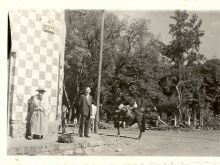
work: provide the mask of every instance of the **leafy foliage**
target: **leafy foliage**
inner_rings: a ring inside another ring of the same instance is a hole
[[[136,101],[140,107],[152,106],[152,104],[156,105],[160,111],[173,114],[177,112],[178,105],[193,107],[199,113],[207,114],[207,97],[217,104],[220,91],[220,61],[215,59],[206,61],[205,57],[199,51],[202,36],[204,35],[204,31],[200,29],[203,21],[194,14],[191,16],[185,11],[177,10],[171,18],[175,21],[170,26],[169,34],[173,37],[169,44],[166,45],[157,39],[150,31],[150,25],[151,21],[146,19],[137,19],[131,20],[125,19],[121,19],[113,13],[109,12],[105,12],[104,44],[103,49],[102,79],[101,90],[101,102],[113,106],[123,103],[128,104]],[[70,10],[66,10],[66,19],[67,31],[65,57],[65,79],[64,81],[70,101],[74,102],[85,86],[90,86],[92,89],[92,95],[96,98],[97,83],[100,42],[101,11],[85,11],[85,14]]]

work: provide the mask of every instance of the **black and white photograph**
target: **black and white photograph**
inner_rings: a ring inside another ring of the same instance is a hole
[[[85,9],[10,9],[7,13],[8,24],[7,31],[7,156],[160,156],[171,157],[175,156],[186,157],[220,157],[220,151],[220,14],[220,10],[190,10],[186,9],[154,10]]]

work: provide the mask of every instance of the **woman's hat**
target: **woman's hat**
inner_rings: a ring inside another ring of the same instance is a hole
[[[46,92],[45,88],[41,86],[35,91],[41,92],[40,91]]]

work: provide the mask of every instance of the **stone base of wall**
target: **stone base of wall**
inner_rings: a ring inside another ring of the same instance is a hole
[[[15,138],[24,137],[24,136],[26,132],[26,123],[25,123],[21,121],[16,120],[12,120],[11,122],[10,120],[9,127],[9,136],[13,138]]]
[[[71,143],[61,143],[57,142],[58,138],[57,134],[53,134],[41,140],[27,140],[22,138],[18,138],[18,139],[13,138],[8,141],[8,146],[7,150],[8,155],[29,155],[27,156],[36,155],[51,155],[49,156],[56,155],[61,155],[65,156],[70,155],[86,155],[89,153],[97,151],[104,148],[100,146],[106,145],[105,146],[105,147],[109,145],[110,147],[111,143],[107,143],[104,141],[102,136],[95,134],[91,134],[91,138],[82,138],[80,137],[76,134],[72,134],[73,138],[73,142]]]
[[[22,121],[12,120],[14,121],[10,121],[9,128],[9,136],[13,138],[25,137],[26,131],[26,123]],[[54,122],[49,122],[48,125],[48,131],[49,135],[51,133],[55,133],[57,134],[59,130],[58,131],[59,127],[59,122],[57,121],[52,121]]]

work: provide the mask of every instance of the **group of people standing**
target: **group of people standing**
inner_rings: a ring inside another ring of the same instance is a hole
[[[43,87],[39,87],[36,91],[39,93],[31,97],[28,101],[28,110],[26,120],[27,121],[26,128],[26,133],[25,137],[30,140],[35,139],[41,139],[45,137],[45,136],[48,132],[48,121],[50,110],[49,102],[45,96],[44,98],[44,94],[46,91]],[[79,136],[89,138],[89,133],[91,128],[91,132],[94,132],[95,117],[97,108],[96,107],[93,103],[93,99],[91,95],[90,96],[91,91],[90,87],[86,87],[84,92],[81,96],[80,94],[78,102],[77,104],[78,108],[77,112],[80,117],[79,120],[80,125],[79,126]],[[65,119],[66,117],[65,116],[61,116],[61,118]],[[62,107],[62,112],[64,108],[65,110],[66,111],[65,107]]]
[[[33,139],[41,139],[45,137],[45,136],[48,132],[48,121],[50,110],[49,102],[45,96],[44,98],[45,89],[41,87],[39,87],[36,91],[39,93],[31,97],[28,101],[28,111],[26,120],[27,120],[26,138],[30,140]],[[90,96],[91,91],[90,87],[86,87],[83,94],[80,95],[76,104],[77,104],[77,114],[79,117],[79,131],[78,133],[80,137],[84,137],[89,138],[89,131],[94,132],[95,120],[95,119],[97,108],[93,103],[93,99],[91,95]],[[63,106],[62,107],[61,123],[62,127],[66,125],[66,116],[68,109]],[[137,108],[137,104],[138,103],[134,102],[133,106],[127,105],[122,105],[124,104],[119,105],[119,110],[124,108],[126,107],[131,110]],[[65,133],[65,130],[61,132]],[[65,129],[65,127],[61,129]]]

